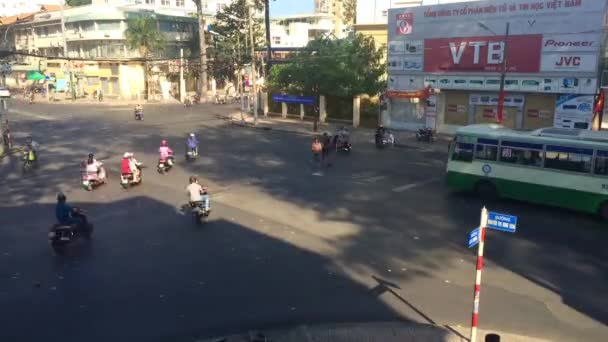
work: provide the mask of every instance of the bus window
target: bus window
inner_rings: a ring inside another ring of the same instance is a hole
[[[574,147],[555,146],[547,145],[547,149],[545,157],[545,167],[547,168],[568,171],[586,173],[591,173],[591,164],[593,151],[588,149],[572,148]]]
[[[522,165],[541,167],[542,165],[542,157],[541,151],[525,149],[521,149],[509,147],[501,147],[500,162],[512,163]]]
[[[473,156],[473,148],[474,144],[466,143],[455,143],[454,151],[453,152],[452,156],[452,160],[459,161],[472,162]]]
[[[477,144],[476,146],[475,159],[485,160],[492,161],[496,161],[497,159],[498,151],[498,147],[497,146],[485,145]]]
[[[597,156],[595,160],[595,174],[602,175],[608,175],[608,151],[597,151]]]

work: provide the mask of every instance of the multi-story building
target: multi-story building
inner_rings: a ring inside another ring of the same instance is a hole
[[[0,0],[0,17],[6,17],[13,16],[26,13],[32,13],[37,12],[41,9],[42,5],[57,5],[61,4],[63,0]]]
[[[193,0],[97,0],[112,6],[129,6],[150,9],[158,9],[182,11],[193,13],[196,11],[196,6]],[[215,16],[219,10],[220,11],[235,0],[207,0],[203,2],[203,10],[206,15],[211,16]]]
[[[61,23],[61,11],[40,12],[13,24],[0,26],[0,33],[5,34],[12,43],[17,53],[12,75],[7,80],[9,86],[22,86],[24,72],[35,70],[42,72],[50,78],[51,87],[60,92],[67,88],[71,78],[78,93],[82,95],[91,94],[97,90],[102,90],[104,94],[128,99],[144,95],[145,84],[144,75],[148,74],[158,89],[164,89],[163,93],[167,93],[167,87],[175,88],[171,81],[176,81],[179,70],[175,59],[179,57],[180,48],[187,49],[197,29],[196,18],[188,15],[180,15],[173,11],[166,11],[161,8],[150,9],[128,6],[107,6],[104,0],[98,0],[92,5],[70,8],[63,11],[65,26],[65,37],[62,32]],[[132,59],[143,57],[137,49],[128,49],[124,35],[129,18],[143,15],[152,16],[158,20],[158,25],[166,40],[165,49],[155,52],[154,57],[162,60],[148,64],[150,68],[148,73],[144,73],[144,63]],[[67,44],[67,57],[72,60],[64,60],[64,37]]]

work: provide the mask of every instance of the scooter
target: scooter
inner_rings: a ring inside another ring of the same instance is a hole
[[[195,160],[198,156],[198,147],[196,148],[191,148],[187,146],[186,145],[186,150],[185,157],[186,161],[191,161]]]
[[[344,130],[337,132],[338,138],[336,144],[336,150],[338,151],[347,152],[351,152],[352,148],[352,144],[348,141],[350,141],[349,136],[349,132]]]
[[[82,161],[80,167],[81,165],[81,182],[84,189],[88,191],[92,191],[99,186],[106,183],[107,178],[105,168],[103,168],[103,163],[100,162],[99,169],[98,173],[91,173],[87,172],[86,167],[86,161]]]
[[[137,185],[141,184],[141,183],[143,179],[143,170],[142,170],[144,167],[140,162],[137,167],[139,171],[139,175],[136,180],[135,177],[133,173],[125,174],[121,174],[121,185],[124,189],[128,189],[131,186]]]
[[[142,121],[144,116],[143,109],[136,109],[135,108],[134,113],[135,120]]]
[[[197,202],[191,204],[191,212],[192,214],[193,222],[198,225],[202,225],[206,220],[209,215],[211,210],[205,208],[204,202]]]
[[[434,139],[434,130],[428,127],[423,127],[425,128],[420,128],[416,134],[416,138],[418,141],[432,143]]]
[[[389,130],[387,128],[382,134],[376,133],[375,138],[375,143],[377,148],[383,148],[385,147],[394,145],[395,141],[393,133]]]
[[[67,246],[79,238],[82,237],[88,240],[90,239],[93,232],[93,224],[89,223],[81,225],[80,224],[68,225],[54,224],[49,230],[48,237],[50,245],[57,254],[63,254]],[[86,218],[85,213],[82,209],[76,208],[78,215]]]
[[[23,155],[22,160],[23,158],[23,164],[22,169],[23,173],[27,173],[28,172],[34,167],[37,160],[36,153],[30,148],[28,148],[23,151]]]
[[[169,155],[166,159],[160,158],[158,163],[157,168],[158,173],[163,174],[165,174],[172,168],[174,159],[173,155]]]

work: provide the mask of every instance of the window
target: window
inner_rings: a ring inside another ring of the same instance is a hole
[[[88,86],[95,86],[99,84],[99,78],[96,76],[87,76],[86,78]]]
[[[475,159],[494,161],[498,160],[497,159],[498,151],[498,140],[489,139],[485,139],[479,138],[476,147],[475,155]]]
[[[109,31],[120,30],[121,26],[121,25],[120,21],[100,21],[96,24],[98,24],[98,30],[101,31]]]
[[[500,161],[502,162],[537,167],[542,167],[542,154],[543,144],[535,144],[519,142],[503,141],[500,152]]]
[[[176,0],[175,4],[177,8],[178,7],[184,7],[184,4],[185,0]]]
[[[452,160],[459,161],[472,162],[473,156],[473,148],[474,144],[470,143],[462,143],[458,142],[455,146],[454,151],[452,155]]]
[[[546,145],[545,166],[547,168],[568,171],[586,173],[590,173],[593,150],[589,149],[571,147]]]
[[[149,5],[153,5],[155,4],[155,0],[145,0],[145,3]]]
[[[602,175],[608,175],[608,151],[597,151],[597,155],[595,161],[595,174]]]
[[[277,36],[273,36],[272,39],[272,44],[275,45],[280,45],[281,43],[281,37]]]
[[[170,0],[161,0],[161,5],[164,6],[170,6]]]

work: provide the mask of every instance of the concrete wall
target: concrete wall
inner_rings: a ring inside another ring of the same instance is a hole
[[[139,91],[140,97],[142,101],[145,96],[145,92],[144,69],[142,64],[136,63],[130,63],[128,64],[121,64],[119,67],[119,74],[120,94],[121,98],[126,99],[135,99]]]

